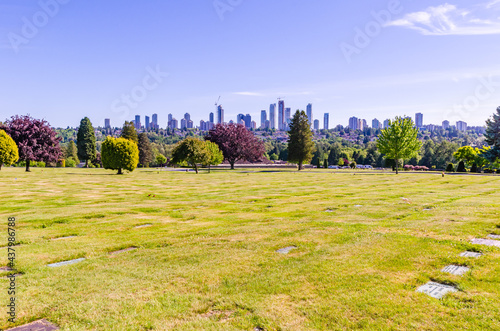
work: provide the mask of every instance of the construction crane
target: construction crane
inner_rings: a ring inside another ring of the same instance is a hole
[[[218,104],[220,100],[221,96],[219,96],[219,97],[215,104],[216,108],[218,107]]]

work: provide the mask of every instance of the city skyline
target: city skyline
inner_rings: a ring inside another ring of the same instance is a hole
[[[496,38],[500,31],[494,23],[500,13],[500,3],[494,0],[437,2],[429,0],[414,2],[371,0],[341,3],[322,0],[311,3],[268,2],[260,0],[233,3],[230,9],[221,14],[211,1],[195,5],[179,2],[152,0],[146,3],[111,0],[101,3],[72,1],[4,0],[1,5],[0,46],[2,78],[0,82],[0,122],[15,114],[26,114],[45,119],[55,127],[77,126],[81,118],[88,116],[95,123],[102,126],[106,117],[115,123],[154,113],[163,117],[170,113],[191,113],[194,124],[204,120],[219,96],[227,118],[234,118],[239,112],[257,118],[263,108],[283,98],[286,105],[314,105],[315,119],[323,120],[319,114],[329,113],[333,123],[347,123],[350,116],[392,118],[400,114],[425,113],[429,123],[465,121],[474,126],[482,126],[500,104],[500,67],[496,58],[499,48]],[[287,56],[279,56],[269,51],[279,41]],[[260,26],[248,30],[257,20]],[[291,22],[313,22],[291,25]],[[279,115],[276,108],[275,124]],[[48,2],[58,6],[47,7]],[[39,22],[35,18],[47,18]]]

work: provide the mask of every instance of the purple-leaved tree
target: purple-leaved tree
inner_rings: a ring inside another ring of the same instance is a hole
[[[265,151],[264,143],[259,139],[250,131],[240,124],[217,124],[213,129],[209,131],[205,139],[217,144],[224,155],[224,159],[230,163],[232,169],[234,169],[234,164],[240,160],[245,160],[251,162],[261,161]]]
[[[11,117],[11,119],[6,121],[3,128],[12,138],[17,144],[19,151],[19,160],[26,161],[26,171],[30,172],[30,161],[36,161],[55,162],[61,157],[62,153],[59,144],[61,139],[45,120],[34,119],[28,115],[24,116],[20,116],[16,115]]]

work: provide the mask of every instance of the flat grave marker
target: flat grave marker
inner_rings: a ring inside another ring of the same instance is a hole
[[[151,224],[142,224],[144,225],[135,226],[134,228],[138,229],[141,228],[150,227],[153,225]]]
[[[499,247],[500,249],[500,241],[496,240],[486,239],[479,239],[475,238],[471,240],[471,243],[474,244],[482,245]]]
[[[424,285],[419,287],[416,292],[424,293],[432,297],[437,299],[441,299],[442,297],[448,293],[455,292],[459,291],[455,288],[455,287],[438,283],[432,282],[428,282],[428,283]]]
[[[356,205],[353,207],[360,208],[358,207],[363,207],[363,205]]]
[[[462,266],[454,265],[449,265],[447,266],[441,270],[442,272],[449,273],[453,275],[462,276],[470,270],[470,268]]]
[[[58,330],[60,329],[56,325],[51,323],[44,319],[43,319],[31,323],[6,330],[7,331],[51,331]]]
[[[491,234],[487,236],[488,238],[495,239],[500,239],[500,235],[492,234]]]
[[[0,266],[0,271],[11,271],[14,270],[10,267],[6,266],[2,266],[1,268]]]
[[[275,252],[277,252],[281,254],[287,254],[292,250],[298,248],[295,246],[290,246],[285,248],[279,249]]]
[[[462,257],[468,257],[477,258],[483,255],[482,253],[467,251],[460,253],[461,258]]]
[[[46,266],[51,267],[58,267],[62,266],[67,265],[78,263],[85,260],[85,258],[81,258],[77,259],[65,261],[49,264]]]
[[[136,247],[130,247],[116,251],[110,252],[111,256],[112,255],[118,254],[130,251],[135,250],[138,248]]]

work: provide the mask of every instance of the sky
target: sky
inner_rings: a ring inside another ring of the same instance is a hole
[[[249,114],[260,126],[260,112],[280,98],[293,110],[305,110],[308,103],[313,103],[313,118],[318,119],[323,127],[323,113],[330,113],[330,128],[340,124],[346,126],[350,116],[366,119],[369,125],[374,117],[382,121],[396,116],[424,114],[424,124],[438,124],[447,119],[453,124],[460,119],[472,126],[482,126],[500,104],[500,0],[455,1],[377,0],[337,1],[325,0],[135,0],[0,0],[0,122],[17,114],[43,118],[55,127],[76,127],[84,116],[89,117],[95,126],[104,126],[104,118],[111,118],[111,126],[119,126],[136,115],[158,114],[160,127],[165,127],[169,113],[179,120],[188,112],[196,125],[208,118],[218,100],[225,110],[225,121],[235,120],[238,113]]]

